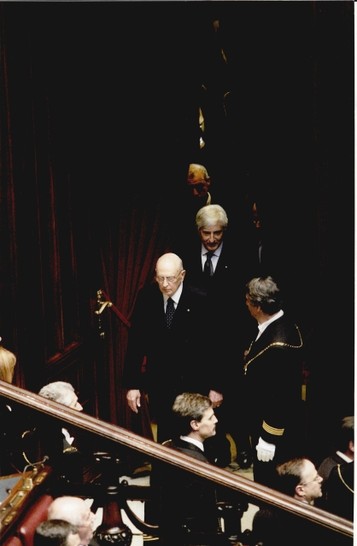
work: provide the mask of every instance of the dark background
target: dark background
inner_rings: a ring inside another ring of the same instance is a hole
[[[177,205],[189,162],[204,160],[223,202],[229,203],[230,217],[239,216],[245,194],[256,187],[268,195],[269,213],[277,232],[284,235],[294,258],[292,286],[296,313],[306,331],[309,411],[309,425],[317,444],[328,437],[331,422],[354,410],[354,2],[273,2],[201,2],[1,2],[1,214],[0,325],[4,342],[18,354],[17,385],[36,390],[48,380],[60,377],[74,382],[88,402],[87,410],[119,423],[124,419],[120,375],[127,336],[116,323],[106,324],[104,352],[97,332],[96,291],[103,286],[118,309],[129,317],[137,289],[149,276],[156,257],[166,248],[172,223],[188,221]],[[204,154],[197,147],[197,110],[202,101],[202,83],[206,86],[207,140]],[[141,251],[128,270],[128,260],[137,244]],[[221,45],[228,59],[226,67],[216,57]],[[212,30],[212,20],[220,19],[219,40]],[[144,273],[131,283],[135,264]],[[221,97],[228,88],[229,94],[223,111]],[[155,214],[155,229],[151,229],[151,215]]]

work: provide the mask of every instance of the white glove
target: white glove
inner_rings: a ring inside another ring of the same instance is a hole
[[[257,453],[257,459],[260,461],[267,462],[273,460],[275,453],[276,446],[273,444],[268,443],[265,441],[260,437],[258,443],[256,447]]]

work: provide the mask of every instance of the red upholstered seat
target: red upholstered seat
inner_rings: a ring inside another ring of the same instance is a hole
[[[22,543],[19,537],[15,536],[10,536],[3,544],[3,546],[22,546]]]
[[[18,529],[17,534],[21,540],[21,546],[33,546],[33,538],[36,527],[43,521],[47,519],[47,511],[49,506],[53,499],[52,495],[46,494],[37,499],[32,507],[28,509]],[[15,544],[10,544],[10,546],[19,546]]]

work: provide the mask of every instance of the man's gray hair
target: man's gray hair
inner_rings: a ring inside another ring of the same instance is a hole
[[[195,221],[198,230],[201,229],[206,229],[210,228],[215,225],[220,225],[224,230],[228,225],[228,217],[223,207],[217,204],[212,204],[200,208],[196,215]]]
[[[71,404],[75,390],[71,383],[66,382],[62,381],[55,381],[57,382],[52,382],[46,385],[41,388],[38,394],[48,399],[68,406]]]
[[[271,315],[279,311],[283,303],[279,288],[274,280],[270,275],[265,277],[256,277],[250,280],[246,285],[246,291],[252,305],[256,306],[260,306],[263,312]]]

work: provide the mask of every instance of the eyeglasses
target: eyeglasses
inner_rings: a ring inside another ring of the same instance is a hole
[[[163,284],[165,281],[169,284],[176,282],[179,276],[179,275],[175,276],[156,276],[156,280],[159,284]]]
[[[320,482],[318,481],[322,480],[321,476],[317,473],[313,480],[307,482],[301,483],[298,485],[305,486],[311,483],[316,482]]]

